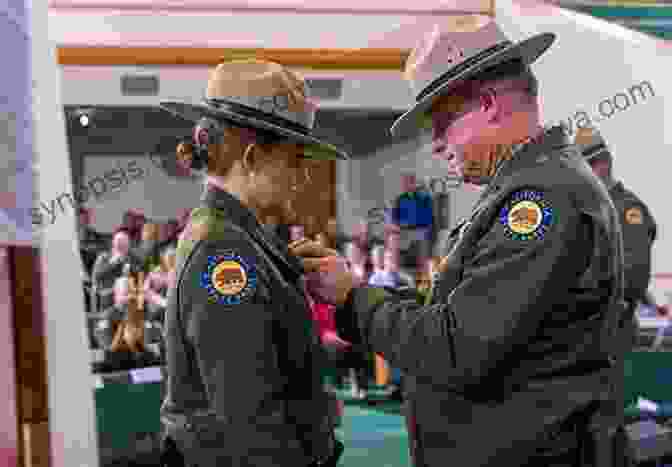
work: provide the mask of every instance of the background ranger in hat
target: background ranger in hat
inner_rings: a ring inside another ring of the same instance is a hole
[[[651,258],[652,246],[657,234],[657,226],[646,204],[633,193],[625,188],[623,183],[614,179],[612,171],[612,155],[604,139],[598,130],[591,128],[580,128],[574,141],[580,148],[585,159],[607,188],[621,221],[624,255],[624,296],[629,305],[629,311],[619,324],[619,350],[616,355],[614,372],[621,377],[625,374],[624,359],[626,353],[631,352],[636,344],[639,328],[635,312],[638,305],[644,302],[650,305],[656,305],[648,292],[651,274]],[[623,443],[623,447],[616,446],[622,453],[628,440],[624,430],[625,416],[624,410],[618,414],[622,421],[618,423],[623,427],[615,441]],[[614,393],[615,403],[623,407],[624,395],[624,384],[616,384]]]
[[[178,147],[180,161],[195,169],[207,170],[207,182],[200,206],[193,211],[177,246],[177,285],[169,294],[165,325],[167,376],[167,395],[161,410],[166,436],[163,464],[169,466],[230,467],[298,467],[334,465],[343,447],[334,438],[329,401],[322,384],[323,352],[312,323],[302,282],[303,265],[288,252],[287,245],[265,232],[258,220],[259,213],[278,201],[292,197],[304,180],[302,157],[347,158],[343,152],[311,136],[316,108],[309,103],[304,79],[275,63],[249,60],[220,64],[211,75],[204,104],[162,103],[162,108],[196,123],[192,140]]]
[[[625,311],[622,301],[622,265],[619,222],[608,193],[559,127],[541,129],[536,81],[528,66],[550,46],[555,36],[543,33],[516,44],[508,40],[490,17],[472,16],[455,19],[446,32],[436,29],[413,51],[407,63],[407,76],[416,84],[417,104],[394,124],[394,133],[410,131],[427,115],[431,116],[435,155],[448,158],[466,182],[487,185],[469,221],[456,231],[452,248],[442,260],[429,305],[393,296],[391,292],[364,288],[351,290],[349,299],[359,319],[344,339],[360,340],[406,374],[407,415],[414,462],[417,467],[441,467],[453,464],[463,467],[526,466],[581,466],[590,420],[608,400],[614,321]]]
[[[575,142],[580,148],[585,159],[599,178],[603,181],[609,192],[621,220],[624,250],[625,284],[625,299],[635,304],[646,299],[651,276],[651,249],[657,235],[657,225],[647,205],[636,195],[631,191],[625,188],[622,182],[614,179],[612,171],[612,155],[604,139],[598,130],[587,128],[578,130]]]

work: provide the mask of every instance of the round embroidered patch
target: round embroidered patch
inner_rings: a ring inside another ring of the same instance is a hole
[[[554,212],[551,205],[544,197],[542,192],[535,190],[524,190],[514,193],[505,206],[500,210],[499,221],[504,227],[507,237],[517,240],[543,239],[554,221]]]
[[[255,292],[257,285],[257,275],[253,265],[246,261],[234,252],[231,251],[208,257],[207,270],[201,274],[201,284],[208,292],[208,302],[225,305],[232,305],[239,304]]]

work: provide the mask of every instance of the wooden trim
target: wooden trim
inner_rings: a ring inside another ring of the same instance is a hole
[[[215,48],[107,47],[59,47],[57,51],[59,65],[94,65],[99,66],[132,65],[136,66],[149,65],[202,65],[213,66],[224,61],[255,57],[277,62],[287,66],[317,69],[360,70],[402,70],[410,51],[402,49],[263,49],[247,48],[225,49]]]

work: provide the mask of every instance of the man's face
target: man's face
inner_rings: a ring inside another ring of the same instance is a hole
[[[508,140],[515,136],[504,134],[504,129],[499,127],[500,123],[494,123],[499,103],[511,99],[503,95],[497,95],[491,89],[467,83],[454,90],[452,94],[439,97],[430,109],[433,132],[433,156],[449,161],[449,174],[463,179],[465,183],[479,185],[485,182],[484,178],[491,174],[497,162],[509,149]],[[519,116],[515,120],[518,125]]]
[[[437,99],[430,110],[432,130],[433,156],[450,162],[449,173],[454,176],[462,177],[464,173],[465,158],[487,124],[487,119],[480,108],[478,96],[470,87],[462,86],[449,95],[442,96]]]

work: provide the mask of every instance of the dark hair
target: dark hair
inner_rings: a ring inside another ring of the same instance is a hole
[[[538,81],[531,69],[520,60],[513,60],[496,65],[481,72],[477,76],[473,81],[478,84],[483,85],[491,84],[503,80],[512,80],[520,83],[522,90],[531,97],[538,97]]]

